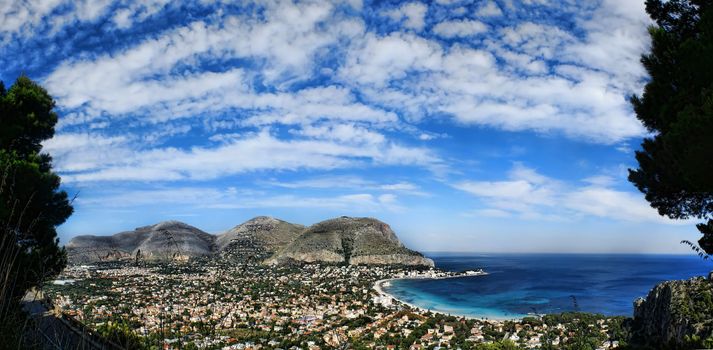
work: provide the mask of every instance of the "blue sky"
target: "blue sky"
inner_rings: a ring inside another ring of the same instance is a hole
[[[44,143],[69,194],[78,193],[74,215],[59,230],[63,242],[78,234],[108,234],[170,219],[181,220],[216,234],[257,215],[269,215],[306,225],[337,215],[372,216],[388,222],[408,245],[426,251],[600,252],[688,252],[678,241],[697,238],[692,222],[677,222],[661,218],[626,179],[626,169],[635,166],[633,154],[646,132],[634,116],[626,97],[640,92],[647,76],[638,61],[648,44],[643,0],[555,1],[544,0],[399,2],[321,1],[249,3],[144,1],[140,3],[117,0],[87,1],[52,0],[3,3],[0,8],[0,76],[7,86],[22,72],[44,85],[55,98],[60,119],[55,137]]]

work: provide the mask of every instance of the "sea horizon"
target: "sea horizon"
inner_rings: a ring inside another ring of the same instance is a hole
[[[692,256],[702,260],[700,261],[711,261],[713,268],[713,260],[703,259],[693,252],[688,253],[682,252],[660,253],[636,252],[475,252],[477,251],[470,252],[464,251],[462,252],[436,251],[419,250],[425,257],[453,255],[458,256],[467,256],[490,255],[494,254],[501,255],[650,255],[654,256],[658,255],[665,256]]]
[[[396,279],[383,289],[396,299],[424,309],[447,314],[476,318],[505,319],[515,319],[534,314],[548,314],[572,311],[578,311],[602,314],[608,316],[633,316],[633,302],[638,298],[645,297],[654,286],[663,281],[688,279],[706,275],[713,270],[713,263],[696,255],[674,254],[531,253],[523,254],[503,253],[437,254],[431,253],[423,254],[434,260],[436,268],[456,272],[481,268],[489,275],[479,276],[466,276],[454,279]]]

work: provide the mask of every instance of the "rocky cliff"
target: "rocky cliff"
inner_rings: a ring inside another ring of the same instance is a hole
[[[709,348],[713,346],[713,280],[699,277],[683,281],[667,281],[660,284],[651,290],[646,298],[637,300],[634,304],[634,319],[632,324],[633,342],[643,346],[652,346],[656,348]]]
[[[355,264],[396,264],[433,267],[433,261],[414,251],[404,247],[395,234],[387,224],[372,218],[361,218],[341,217],[318,223],[308,228],[296,239],[269,259],[267,263],[279,263],[289,261],[340,263]]]

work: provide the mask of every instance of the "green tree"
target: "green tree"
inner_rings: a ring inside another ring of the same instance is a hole
[[[46,279],[56,275],[66,264],[66,255],[63,248],[59,247],[55,228],[64,222],[71,214],[73,210],[66,192],[59,190],[60,178],[52,172],[51,157],[45,153],[41,153],[41,142],[53,137],[57,116],[53,111],[54,102],[46,90],[25,76],[20,76],[8,90],[0,81],[0,253],[3,275],[1,279],[0,301],[5,306],[15,304],[29,288],[41,285]]]
[[[144,339],[137,335],[125,321],[120,320],[116,321],[110,321],[97,327],[97,332],[103,336],[106,339],[127,349],[134,349],[138,350],[147,348],[147,345]]]
[[[653,135],[642,142],[642,150],[635,153],[639,168],[629,171],[629,179],[645,196],[647,201],[663,215],[676,219],[694,218],[708,221],[697,226],[703,236],[697,243],[708,255],[713,252],[713,132],[713,2],[706,0],[646,0],[646,11],[657,24],[649,29],[651,40],[651,51],[643,56],[641,60],[650,77],[642,96],[634,96],[631,100],[637,117]]]

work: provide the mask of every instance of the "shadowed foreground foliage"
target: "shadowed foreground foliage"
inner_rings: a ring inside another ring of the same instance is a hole
[[[55,229],[73,213],[66,192],[59,190],[60,178],[52,172],[50,155],[41,153],[41,142],[53,137],[57,116],[53,111],[54,102],[44,89],[23,75],[8,89],[0,81],[0,161],[0,272],[0,336],[4,346],[18,342],[24,326],[23,315],[19,310],[19,301],[30,288],[42,286],[46,280],[56,275],[66,265],[66,253],[59,247]]]
[[[645,196],[647,201],[663,215],[673,219],[685,219],[694,218],[708,221],[697,226],[703,237],[697,242],[705,253],[713,254],[713,175],[713,27],[713,3],[709,0],[647,0],[645,9],[657,24],[649,29],[652,50],[641,58],[650,78],[641,97],[635,96],[631,99],[637,117],[654,136],[645,139],[642,144],[642,150],[635,153],[640,168],[630,171],[629,179]]]

